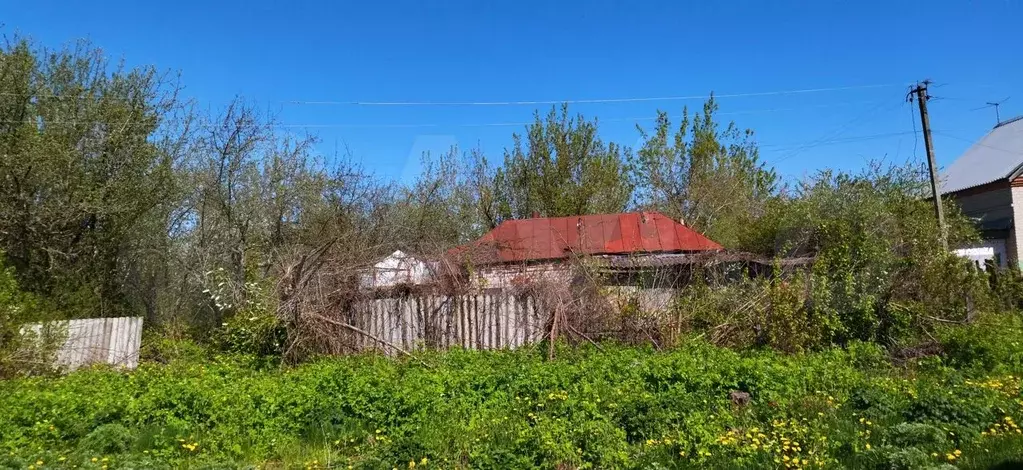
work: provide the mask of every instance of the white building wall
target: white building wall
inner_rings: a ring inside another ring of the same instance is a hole
[[[1008,256],[1005,240],[993,239],[991,240],[985,240],[972,246],[952,250],[956,255],[972,261],[979,268],[984,270],[989,260],[999,267],[1008,267]]]
[[[432,272],[430,264],[420,259],[398,250],[363,272],[361,282],[362,288],[371,288],[392,287],[397,285],[406,284],[417,285],[432,281]]]
[[[520,287],[531,284],[544,283],[570,283],[572,279],[572,271],[569,265],[559,262],[524,265],[509,264],[501,265],[480,267],[472,280],[474,288],[489,289]]]
[[[982,263],[986,256],[1001,258],[998,263],[1003,267],[1014,266],[1021,266],[1020,262],[1022,258],[1017,233],[1018,227],[1015,221],[1023,221],[1023,187],[1004,187],[966,196],[954,196],[955,201],[966,216],[977,219],[992,220],[1011,218],[1014,222],[1007,239],[1001,240],[986,240],[982,243],[974,246],[960,248],[966,250],[984,248],[989,248],[993,251],[988,255],[981,255],[976,251],[956,253]]]

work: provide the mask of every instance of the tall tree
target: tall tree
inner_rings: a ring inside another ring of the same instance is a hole
[[[179,157],[176,147],[163,145],[172,132],[168,119],[179,105],[176,86],[152,68],[127,69],[107,63],[100,51],[85,44],[59,51],[36,50],[27,41],[14,41],[0,51],[0,128],[0,244],[25,290],[44,295],[75,315],[114,315],[139,313],[140,306],[152,303],[130,285],[147,283],[139,278],[154,274],[146,268],[155,247],[165,246],[167,217],[175,203],[177,181],[174,170]]]
[[[699,115],[691,116],[687,108],[683,109],[681,121],[672,133],[672,122],[666,112],[660,111],[652,134],[639,128],[644,141],[637,158],[637,177],[642,190],[642,205],[679,219],[727,247],[735,247],[739,244],[743,228],[762,213],[767,202],[777,191],[778,176],[759,159],[759,151],[751,129],[741,130],[732,121],[722,131],[713,116],[719,107],[712,96],[704,105]]]
[[[604,143],[597,135],[597,120],[589,121],[582,116],[570,117],[566,104],[559,111],[553,108],[543,119],[537,112],[534,123],[528,126],[525,138],[516,133],[513,146],[505,151],[503,166],[496,170],[495,181],[497,211],[501,218],[527,218],[535,211],[544,216],[565,216],[593,213],[613,213],[625,210],[632,197],[634,187],[629,164],[630,152],[613,143]]]

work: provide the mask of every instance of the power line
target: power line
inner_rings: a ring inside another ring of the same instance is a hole
[[[539,100],[517,101],[460,101],[442,102],[420,101],[348,101],[326,100],[317,101],[309,100],[287,100],[282,103],[310,105],[342,105],[365,106],[510,106],[533,105],[580,104],[616,103],[666,101],[677,101],[716,98],[730,98],[798,94],[880,88],[901,86],[905,84],[879,84],[877,85],[864,85],[806,89],[743,93],[703,95],[617,98],[585,99]]]
[[[1015,155],[1023,155],[1023,151],[1017,150],[1012,150],[993,146],[981,143],[981,142],[953,135],[942,131],[932,130],[932,133],[946,137],[970,143],[974,145],[991,149]]]
[[[859,142],[906,135],[919,132],[902,131],[896,132],[846,137],[820,141],[813,141],[809,144],[803,143],[773,144],[760,144],[759,148],[768,148],[770,152],[774,152],[785,151],[795,149],[805,150],[822,146],[835,145]],[[771,148],[773,147],[782,147],[780,148]],[[776,162],[781,160],[774,160]]]
[[[416,128],[478,127],[496,127],[525,126],[531,124],[535,121],[511,121],[509,122],[474,123],[410,123],[376,124],[320,123],[310,123],[306,124],[296,123],[252,124],[245,127],[262,127],[307,129],[363,129]],[[886,101],[862,101],[831,103],[794,107],[767,108],[720,112],[715,113],[716,116],[741,115],[825,108],[866,104],[884,103]],[[49,121],[43,120],[39,122],[32,120],[19,121],[15,120],[0,120],[0,123],[13,124],[74,125],[85,123],[91,123],[91,121]],[[657,120],[657,116],[638,116],[630,117],[602,119],[597,118],[598,123],[619,122],[636,122]],[[201,122],[196,124],[201,127],[218,127],[223,124],[219,122]]]
[[[793,150],[789,153],[779,158],[774,160],[774,164],[793,158],[806,149],[812,148],[818,144],[826,142],[839,136],[866,118],[871,117],[883,107],[886,102],[882,101],[879,105],[869,109],[864,113],[841,125],[819,139],[811,141],[804,145]],[[894,101],[893,106],[884,109],[890,109],[901,104]]]

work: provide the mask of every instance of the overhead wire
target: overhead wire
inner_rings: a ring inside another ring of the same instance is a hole
[[[804,143],[784,144],[759,144],[760,148],[768,148],[770,152],[785,151],[795,149],[807,149],[830,145],[850,143],[907,135],[911,133],[910,131],[903,131],[899,132],[895,132],[874,134],[868,135],[844,137],[814,142],[811,146]],[[771,148],[773,147],[782,147],[780,148]]]
[[[407,123],[385,124],[315,123],[282,123],[270,124],[269,127],[280,128],[291,128],[328,129],[332,128],[343,129],[347,128],[356,129],[421,128],[474,127],[498,127],[523,126],[531,124],[535,121],[509,121],[507,122],[475,123]],[[721,116],[753,114],[847,106],[862,104],[884,103],[885,101],[870,100],[862,101],[831,103],[795,107],[767,108],[720,112],[714,114]],[[636,116],[628,117],[603,119],[597,118],[598,123],[617,122],[636,122],[657,120],[657,116]],[[41,124],[50,125],[77,125],[82,121],[47,121],[43,120]],[[37,121],[29,120],[20,121],[12,120],[0,120],[0,123],[13,124],[21,123],[22,124],[37,123]],[[208,127],[219,126],[223,123],[206,121],[197,125]],[[248,127],[263,127],[267,124],[253,124]]]
[[[974,145],[991,149],[1015,155],[1023,155],[1023,150],[1014,150],[988,145],[978,141],[961,137],[941,131],[934,130],[930,131],[934,134],[970,143]]]
[[[349,101],[339,100],[285,100],[281,103],[309,105],[342,105],[365,106],[512,106],[535,105],[578,104],[595,104],[664,101],[677,101],[716,98],[731,98],[798,94],[882,88],[900,86],[905,84],[875,84],[873,85],[862,85],[816,88],[759,92],[673,96],[579,99],[504,101],[365,101],[353,100]]]
[[[884,107],[884,104],[889,102],[882,101],[879,105],[868,109],[866,112],[839,126],[819,139],[813,140],[800,147],[797,148],[777,159],[774,159],[774,164],[793,158],[806,149],[813,148],[819,144],[835,138],[841,135],[864,120],[873,116],[883,108],[887,110],[899,105],[899,102],[893,102],[891,106]]]

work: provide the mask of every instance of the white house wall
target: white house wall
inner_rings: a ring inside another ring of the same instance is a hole
[[[572,271],[570,267],[561,263],[544,263],[527,265],[515,264],[480,267],[473,278],[473,287],[483,289],[503,289],[517,287],[530,284],[547,283],[570,283],[572,278]]]
[[[985,269],[987,262],[990,261],[1001,267],[1008,267],[1008,254],[1005,240],[997,239],[991,239],[966,247],[953,250],[956,255],[972,261],[980,269]]]
[[[361,283],[364,288],[370,288],[391,287],[403,284],[422,284],[432,280],[432,270],[428,263],[415,257],[406,254],[400,251],[396,251],[363,273]]]

